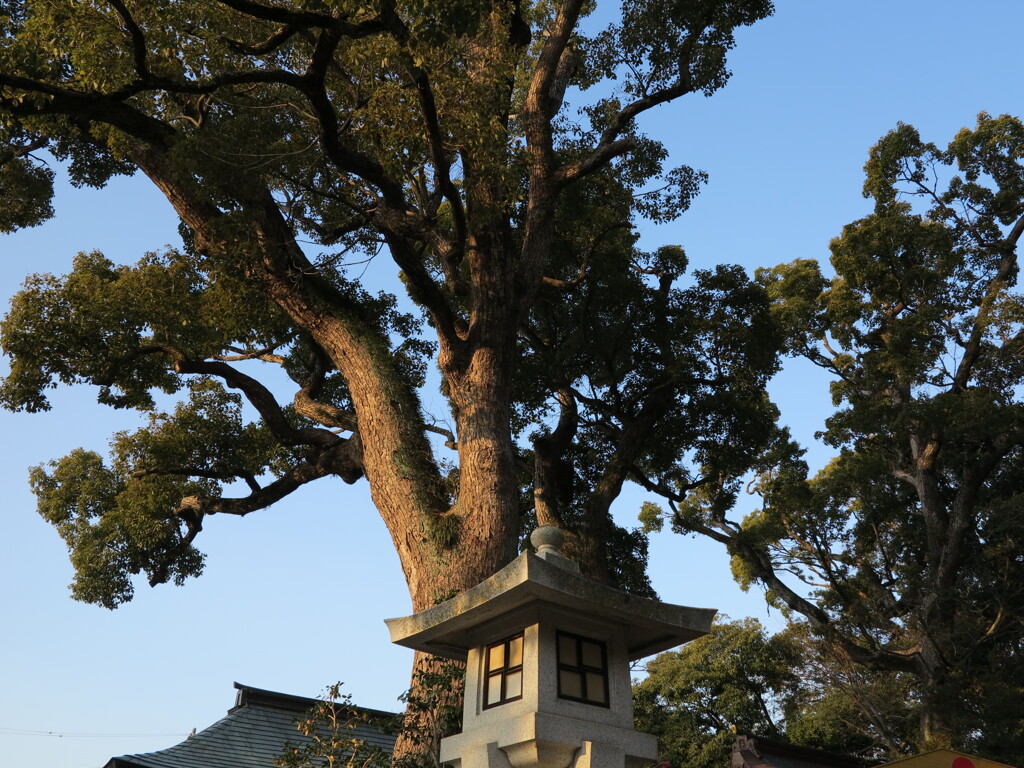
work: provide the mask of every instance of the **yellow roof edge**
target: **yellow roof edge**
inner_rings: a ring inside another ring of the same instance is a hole
[[[920,760],[939,753],[945,753],[957,757],[963,757],[972,761],[976,768],[1017,768],[1017,767],[960,751],[947,748],[938,748],[922,753],[902,758],[885,764],[878,768],[887,768],[901,764],[905,764],[909,761]]]

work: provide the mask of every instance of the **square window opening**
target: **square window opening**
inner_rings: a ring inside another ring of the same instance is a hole
[[[483,708],[486,709],[522,698],[523,680],[523,633],[519,633],[498,642],[488,645],[485,650],[484,691]]]
[[[609,708],[607,647],[604,642],[564,632],[556,632],[557,649],[558,683],[558,697],[565,699]]]

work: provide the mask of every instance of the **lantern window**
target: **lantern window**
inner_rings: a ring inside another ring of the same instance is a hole
[[[607,649],[603,642],[564,632],[558,631],[557,636],[558,693],[560,698],[606,707],[609,707]]]
[[[485,652],[485,667],[484,705],[485,709],[523,698],[523,634],[519,633],[486,647]]]

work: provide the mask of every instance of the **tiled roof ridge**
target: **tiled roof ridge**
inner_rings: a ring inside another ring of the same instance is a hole
[[[230,714],[240,708],[247,706],[255,706],[286,710],[290,712],[304,713],[321,703],[324,699],[306,697],[258,688],[234,682],[234,686],[237,692],[235,705],[227,712]],[[352,704],[351,708],[356,712],[367,716],[372,719],[387,719],[396,717],[398,713],[364,707]]]

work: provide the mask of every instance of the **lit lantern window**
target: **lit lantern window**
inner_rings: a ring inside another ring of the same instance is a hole
[[[606,647],[602,642],[563,632],[557,632],[558,694],[560,698],[608,707],[608,671]]]
[[[486,647],[485,668],[484,709],[522,698],[523,684],[523,634],[521,633]]]

